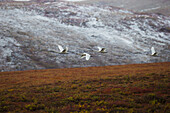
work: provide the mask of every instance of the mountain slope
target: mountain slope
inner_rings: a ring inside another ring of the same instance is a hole
[[[12,71],[21,70],[38,69],[75,67],[98,66],[125,64],[140,63],[161,62],[170,61],[170,39],[169,34],[170,18],[162,15],[138,13],[115,7],[98,5],[86,5],[77,3],[61,2],[44,2],[40,3],[32,2],[25,3],[21,2],[13,2],[5,3],[1,2],[0,11],[0,44],[0,71]],[[69,54],[62,54],[56,53],[59,51],[57,46],[58,44],[69,48]],[[78,54],[86,52],[92,55],[90,62],[80,58]],[[96,52],[98,46],[107,48],[108,53],[102,54]],[[150,49],[153,45],[158,53],[157,57],[150,56]]]

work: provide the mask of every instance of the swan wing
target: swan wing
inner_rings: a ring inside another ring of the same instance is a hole
[[[65,52],[68,52],[68,47],[66,47]]]
[[[103,49],[100,47],[98,47],[98,51],[101,51]]]
[[[64,50],[62,46],[60,45],[58,45],[58,47],[61,53],[63,50]]]
[[[81,53],[81,58],[85,58],[86,56],[86,54],[84,52],[82,55]]]
[[[90,55],[86,53],[86,60],[89,60],[90,59]]]
[[[156,53],[154,47],[152,47],[151,50],[151,55],[154,55]]]

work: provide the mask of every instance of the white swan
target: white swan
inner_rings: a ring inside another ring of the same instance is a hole
[[[104,48],[98,47],[98,52],[105,53],[107,53],[106,48]]]
[[[58,47],[60,51],[60,53],[66,54],[68,51],[68,47],[65,48],[65,49],[60,45],[58,45]]]
[[[154,48],[155,47],[151,47],[151,54],[152,56],[156,56],[157,54],[157,53]]]
[[[83,53],[82,55],[81,53],[81,58],[86,58],[84,59],[89,60],[91,56],[91,55],[87,53]]]

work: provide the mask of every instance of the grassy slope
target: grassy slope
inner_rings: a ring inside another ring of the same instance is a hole
[[[125,65],[117,66],[95,67],[80,68],[62,69],[38,70],[25,71],[17,72],[0,72],[0,112],[5,112],[9,111],[18,112],[63,112],[94,112],[98,113],[103,112],[139,112],[143,113],[150,112],[168,112],[170,109],[170,99],[168,98],[170,93],[170,86],[169,82],[170,74],[170,62],[164,63],[141,64]]]

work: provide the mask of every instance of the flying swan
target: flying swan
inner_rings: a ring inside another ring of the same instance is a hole
[[[104,48],[98,47],[98,52],[105,53],[107,53],[106,48]]]
[[[91,55],[87,53],[83,53],[82,55],[81,53],[81,58],[86,58],[84,59],[89,60],[91,56],[89,56]]]
[[[68,52],[68,47],[65,48],[65,49],[60,45],[58,45],[58,47],[60,51],[60,53],[65,54]]]

